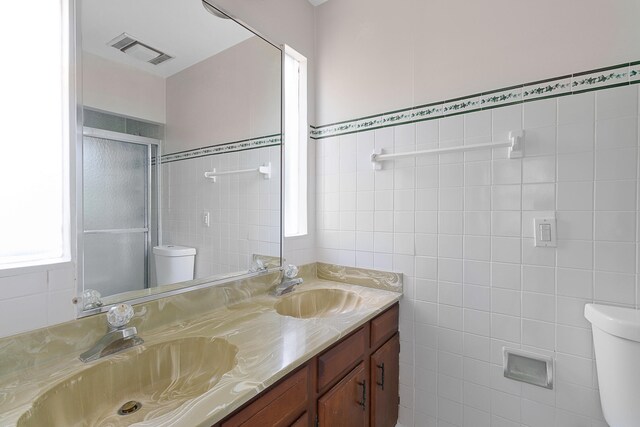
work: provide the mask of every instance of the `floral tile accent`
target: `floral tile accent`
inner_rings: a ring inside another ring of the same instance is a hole
[[[594,72],[586,73],[574,74],[572,81],[572,92],[580,92],[586,90],[590,90],[601,87],[627,83],[629,82],[629,65],[625,65],[615,68],[605,69]]]
[[[363,118],[348,122],[343,122],[321,127],[311,129],[310,134],[311,138],[318,139],[379,128],[383,127],[392,126],[428,119],[441,117],[443,108],[442,104],[435,104],[409,109],[401,110],[376,116]]]
[[[458,114],[480,109],[481,102],[480,101],[480,96],[475,96],[449,101],[450,102],[445,102],[444,107],[443,115],[447,116],[450,115]]]
[[[492,108],[503,105],[520,102],[522,101],[522,86],[512,88],[500,91],[496,91],[487,93],[483,93],[480,98],[480,108]]]
[[[415,121],[420,121],[424,120],[437,118],[442,117],[444,109],[444,103],[437,103],[435,104],[425,105],[414,108],[412,112]]]
[[[525,102],[530,100],[570,93],[572,85],[572,80],[571,76],[565,76],[567,77],[556,79],[533,83],[524,86],[523,88],[522,97]]]
[[[632,63],[579,73],[497,90],[452,100],[444,101],[348,121],[311,128],[310,137],[314,139],[318,139],[385,127],[444,117],[479,110],[486,109],[543,98],[560,96],[592,90],[633,83],[640,83],[640,60]]]
[[[332,136],[344,134],[352,132],[357,131],[357,127],[356,127],[354,122],[349,122],[345,123],[340,123],[311,129],[310,136],[312,138],[318,139],[327,137]],[[375,117],[371,123],[372,127],[375,122]]]
[[[245,150],[280,145],[281,143],[281,134],[262,137],[219,145],[201,148],[183,152],[164,155],[162,157],[162,163],[167,163],[182,160],[208,156]]]
[[[636,83],[640,82],[640,61],[638,61],[630,64],[629,73],[629,78],[630,82],[635,83]]]
[[[381,115],[377,123],[377,127],[384,127],[392,125],[398,125],[403,124],[409,122],[413,120],[412,110],[403,110],[403,111],[387,114]]]

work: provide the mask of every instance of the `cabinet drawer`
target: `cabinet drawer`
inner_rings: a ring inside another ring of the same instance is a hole
[[[363,357],[365,346],[365,330],[361,329],[344,340],[318,357],[318,390],[320,390],[344,373]]]
[[[265,393],[256,400],[222,423],[220,427],[233,427],[238,426],[247,427],[280,426],[284,427],[292,424],[305,411],[308,404],[308,393],[309,367],[305,366]]]
[[[399,319],[399,305],[396,304],[371,321],[371,349],[374,350],[394,334],[397,332]]]

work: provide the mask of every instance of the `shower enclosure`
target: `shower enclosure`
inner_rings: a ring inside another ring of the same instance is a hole
[[[159,190],[160,140],[156,139],[84,126],[83,131],[83,254],[83,275],[85,289],[95,289],[105,296],[147,288],[154,285],[154,270],[152,262],[152,248],[160,242],[159,229]]]

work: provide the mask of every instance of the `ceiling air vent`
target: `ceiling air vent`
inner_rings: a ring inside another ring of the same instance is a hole
[[[154,65],[157,65],[170,59],[172,59],[173,58],[169,55],[163,53],[159,56],[149,61],[148,62]]]
[[[110,41],[108,44],[124,53],[129,55],[139,60],[155,65],[157,65],[173,58],[173,57],[163,52],[137,40],[126,33],[122,33],[122,34]]]

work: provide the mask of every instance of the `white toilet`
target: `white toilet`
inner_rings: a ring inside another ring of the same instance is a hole
[[[193,280],[194,276],[194,264],[196,252],[195,248],[173,245],[162,245],[153,248],[155,263],[156,276],[158,285],[162,285],[176,283]]]
[[[640,427],[640,310],[588,303],[585,307],[585,317],[591,322],[592,326],[597,371],[602,407],[605,419],[611,427]]]

